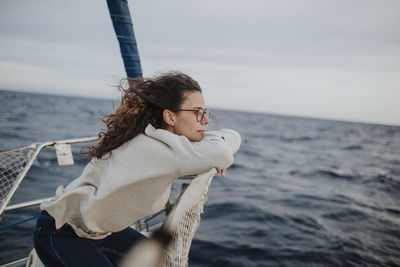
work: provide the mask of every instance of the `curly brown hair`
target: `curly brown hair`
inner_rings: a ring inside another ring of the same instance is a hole
[[[128,79],[122,79],[118,87],[122,94],[121,104],[114,112],[102,118],[102,122],[106,125],[106,129],[101,130],[98,135],[99,141],[92,146],[86,148],[86,150],[81,152],[88,157],[88,163],[94,158],[100,159],[107,154],[107,158],[111,157],[112,151],[119,147],[127,141],[144,132],[144,130],[149,123],[156,128],[165,128],[166,124],[163,118],[163,111],[167,109],[177,113],[185,99],[185,92],[197,91],[201,92],[201,88],[197,82],[187,75],[180,72],[168,72],[152,78]]]

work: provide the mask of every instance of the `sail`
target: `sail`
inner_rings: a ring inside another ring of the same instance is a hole
[[[139,78],[143,76],[142,71],[138,50],[133,28],[133,25],[130,14],[127,0],[107,0],[107,3],[113,25],[120,47],[121,54],[123,59],[126,72],[128,78]]]

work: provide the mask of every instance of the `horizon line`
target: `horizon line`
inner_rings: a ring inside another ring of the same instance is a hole
[[[257,110],[245,109],[239,108],[235,110],[231,108],[223,107],[215,107],[211,106],[211,109],[223,110],[228,111],[237,112],[241,112],[257,114],[261,114],[273,116],[277,116],[299,118],[322,120],[334,121],[338,122],[353,123],[375,125],[396,127],[400,127],[400,122],[396,124],[392,122],[392,123],[372,121],[354,120],[346,119],[342,118],[324,117],[320,117],[308,115],[303,115],[283,113],[279,113],[268,111]],[[16,89],[12,89],[0,87],[0,91],[14,92],[21,93],[40,95],[51,96],[55,96],[75,98],[80,98],[96,100],[107,100],[112,101],[115,100],[111,97],[92,96],[71,94],[56,93],[42,92],[35,90],[36,91],[31,91]]]

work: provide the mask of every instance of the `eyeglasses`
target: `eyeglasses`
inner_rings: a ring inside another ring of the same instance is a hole
[[[197,121],[200,122],[202,122],[205,115],[208,118],[210,118],[210,110],[206,109],[198,108],[200,109],[181,109],[177,111],[191,111],[195,112]]]

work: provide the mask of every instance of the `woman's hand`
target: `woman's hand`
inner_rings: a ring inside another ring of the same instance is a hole
[[[218,169],[217,167],[217,174],[219,174],[220,173],[222,177],[224,177],[226,173],[226,168],[222,169]]]

